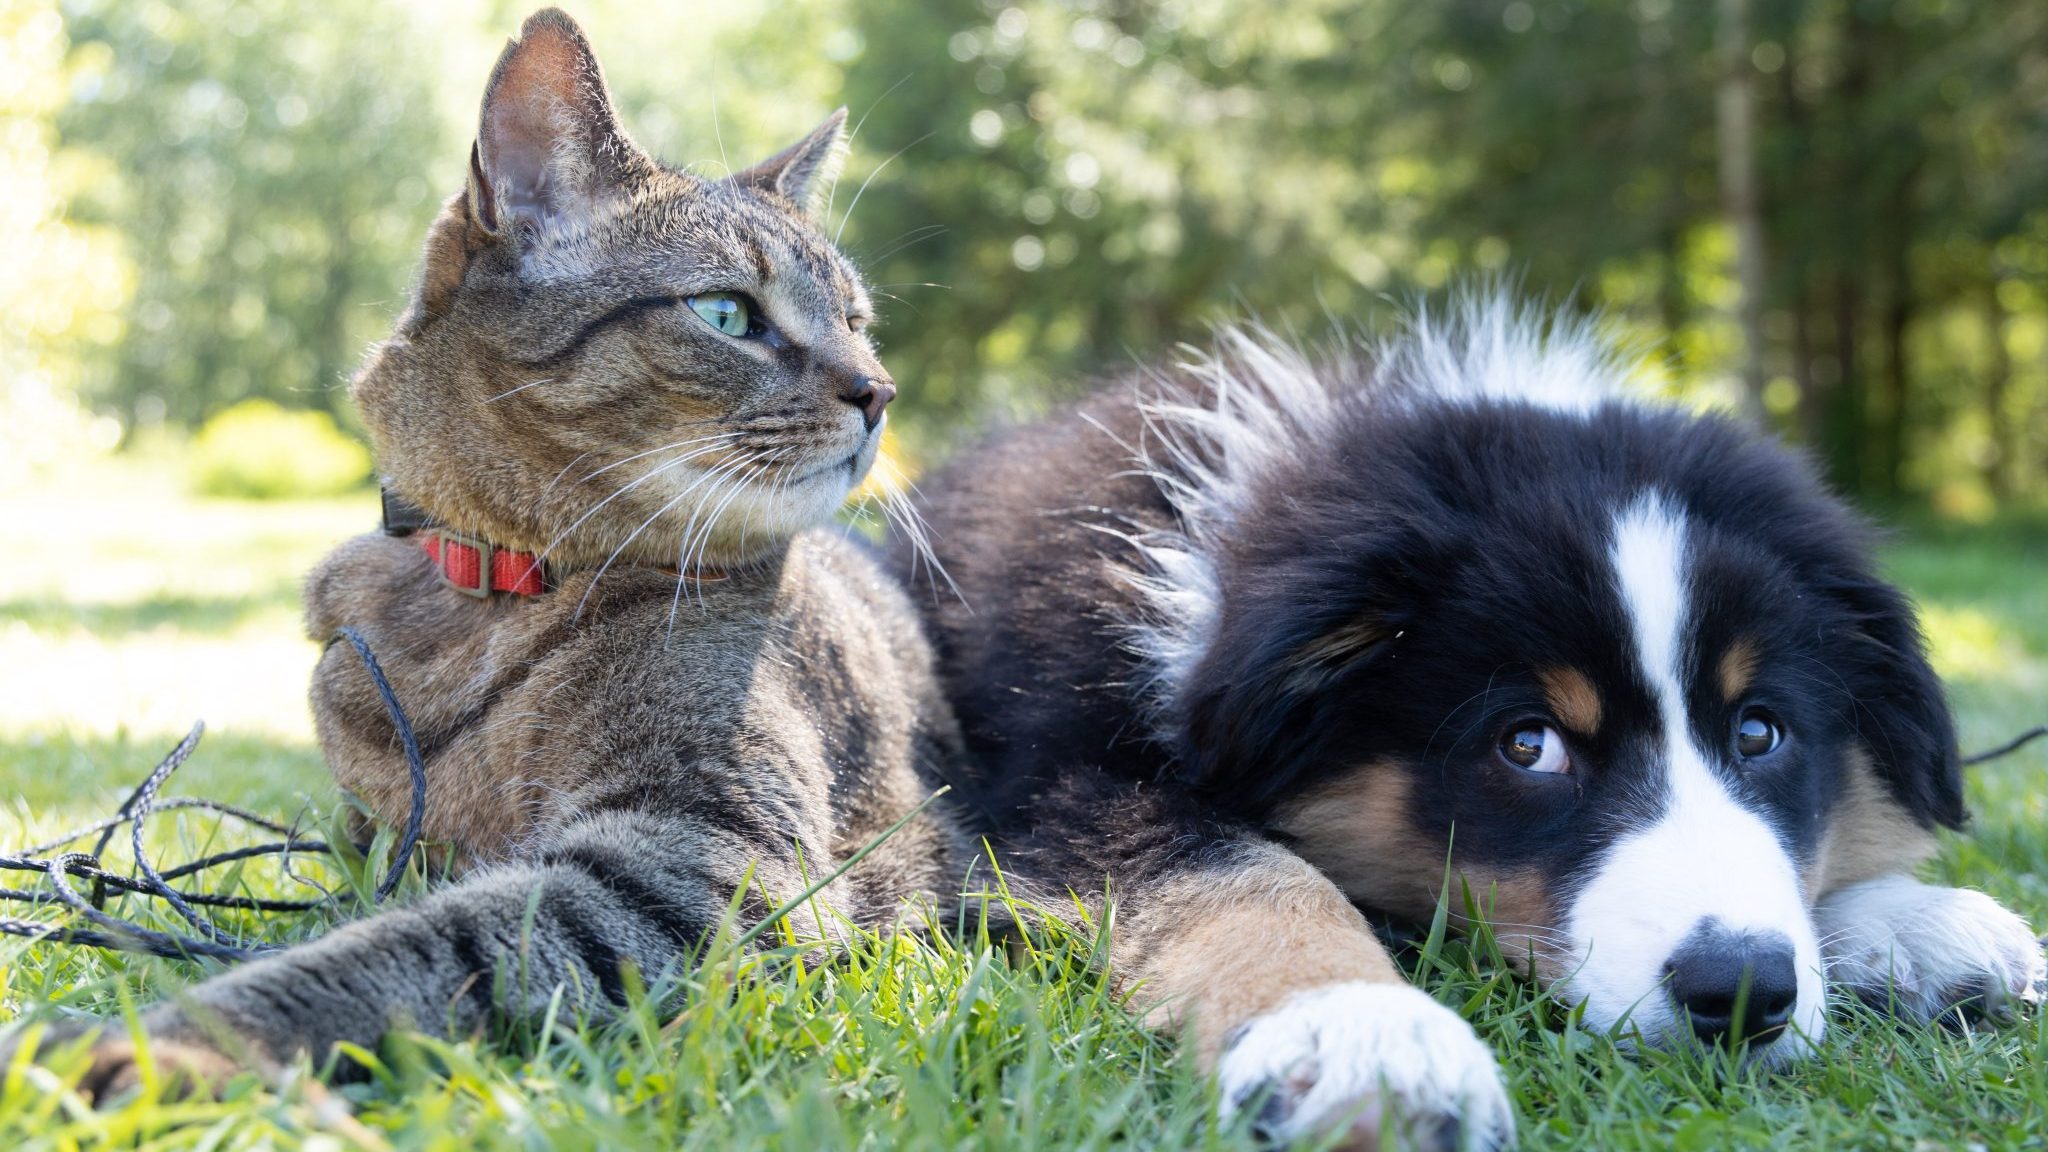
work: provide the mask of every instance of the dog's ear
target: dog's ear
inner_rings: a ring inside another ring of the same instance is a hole
[[[1851,632],[1836,645],[1842,662],[1836,669],[1854,695],[1853,713],[1858,734],[1876,769],[1897,800],[1924,826],[1961,827],[1967,819],[1955,729],[1945,692],[1927,657],[1924,639],[1910,602],[1900,591],[1877,579],[1860,573],[1833,582],[1825,591],[1848,612]]]
[[[1924,827],[1960,827],[1967,819],[1954,723],[1941,681],[1933,670],[1913,607],[1905,595],[1878,576],[1874,555],[1883,535],[1828,490],[1816,461],[1804,455],[1790,456],[1782,448],[1726,421],[1702,422],[1695,444],[1705,444],[1723,494],[1741,493],[1743,530],[1763,532],[1769,550],[1788,567],[1815,609],[1827,618],[1822,634],[1829,684],[1841,686],[1853,732],[1894,799]]]
[[[1344,563],[1330,567],[1327,557],[1292,557],[1251,572],[1239,571],[1219,613],[1213,639],[1181,686],[1174,705],[1182,722],[1178,759],[1187,784],[1255,817],[1285,795],[1324,757],[1334,733],[1352,731],[1349,682],[1384,658],[1422,602],[1427,591],[1404,575],[1429,568],[1417,558],[1434,553],[1436,545],[1419,533],[1394,531],[1376,540],[1361,532],[1333,553],[1344,556]]]

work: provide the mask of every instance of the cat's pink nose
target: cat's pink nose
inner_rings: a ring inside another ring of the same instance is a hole
[[[870,377],[858,378],[849,390],[841,393],[841,399],[860,408],[867,428],[871,431],[878,425],[888,404],[896,395],[896,388],[890,380]]]

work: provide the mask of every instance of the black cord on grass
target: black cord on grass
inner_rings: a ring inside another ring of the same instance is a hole
[[[367,643],[354,628],[340,627],[336,634],[348,641],[357,652],[372,680],[400,737],[410,772],[412,794],[407,822],[391,868],[375,890],[374,899],[379,902],[388,897],[401,880],[420,839],[425,807],[426,779],[423,758],[411,725],[386,676]]]
[[[159,799],[152,808],[153,813],[189,808],[199,808],[217,812],[281,835],[292,835],[293,828],[246,809],[200,797],[171,797]],[[62,846],[111,827],[118,827],[128,821],[129,817],[123,814],[103,819],[20,850],[26,856],[54,851]]]
[[[229,804],[194,798],[161,799],[158,795],[173,773],[195,752],[205,730],[199,722],[123,801],[115,815],[12,854],[0,854],[0,870],[40,872],[49,878],[48,894],[0,887],[0,901],[45,904],[50,896],[96,926],[91,928],[0,916],[0,934],[172,958],[210,958],[234,962],[279,950],[277,945],[243,943],[199,912],[199,906],[257,912],[310,911],[333,900],[290,901],[183,891],[169,882],[236,861],[270,855],[333,854],[332,846],[320,840],[299,838],[295,828]],[[283,836],[284,840],[227,850],[160,872],[150,863],[143,846],[144,825],[153,814],[186,807],[213,811]],[[412,782],[411,806],[404,832],[389,868],[372,893],[370,904],[379,904],[395,890],[407,872],[422,833],[426,782],[423,758],[409,720],[367,642],[352,628],[341,628],[336,634],[354,647],[379,694],[402,743]],[[199,935],[195,936],[149,929],[104,912],[107,890],[166,901]],[[136,875],[123,876],[100,865],[117,829],[129,825]],[[91,852],[51,852],[96,833],[98,837]],[[73,877],[91,881],[90,896],[80,893],[71,882]]]
[[[274,945],[245,946],[222,939],[203,940],[147,929],[112,916],[95,907],[71,886],[67,874],[72,864],[93,862],[93,858],[85,853],[65,853],[51,861],[48,871],[52,887],[62,902],[87,919],[107,929],[116,938],[123,939],[122,950],[141,951],[164,957],[202,956],[240,962],[279,948]],[[195,921],[218,937],[223,935],[195,917]],[[170,892],[167,886],[156,885],[163,890],[151,894],[162,895]]]
[[[196,911],[165,879],[150,862],[144,846],[145,820],[139,817],[130,822],[132,860],[152,894],[164,900],[189,924],[214,944],[247,952],[250,947],[219,928]],[[191,732],[144,780],[125,805],[131,812],[147,813],[153,809],[156,795],[168,778],[195,750],[203,731],[203,724],[196,724]],[[53,881],[62,889],[61,872],[52,870]],[[113,833],[111,828],[101,835],[100,844],[104,845]],[[86,858],[96,865],[98,856]]]
[[[2038,738],[2048,735],[2048,725],[2039,725],[2025,732],[1998,747],[1964,758],[1960,763],[1966,767],[1972,766],[2011,754]]]

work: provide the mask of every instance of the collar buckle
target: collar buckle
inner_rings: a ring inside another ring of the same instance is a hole
[[[445,528],[435,528],[440,542],[441,557],[437,566],[442,582],[455,591],[475,599],[490,600],[494,590],[494,547],[488,541],[450,531]],[[452,575],[448,550],[451,545],[473,549],[476,553],[478,578],[476,585],[470,588],[456,583]]]

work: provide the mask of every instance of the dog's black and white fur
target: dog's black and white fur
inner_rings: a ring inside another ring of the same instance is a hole
[[[1233,1108],[1260,1099],[1265,1126],[1286,1136],[1341,1123],[1369,1144],[1385,1122],[1440,1144],[1510,1140],[1513,1118],[1491,1056],[1462,1019],[1403,982],[1354,906],[1426,919],[1441,892],[1469,889],[1508,950],[1585,1010],[1586,1022],[1637,1043],[1747,1033],[1753,1059],[1795,1058],[1823,1034],[1829,983],[1924,1019],[1966,1000],[1994,1007],[2039,998],[2043,956],[2024,922],[1981,894],[1913,880],[1937,829],[1965,821],[1953,726],[1908,602],[1874,573],[1867,532],[1800,460],[1739,421],[1625,400],[1622,368],[1583,327],[1476,297],[1384,346],[1311,358],[1259,333],[1225,332],[1212,355],[1108,387],[1066,415],[1001,436],[925,485],[934,544],[959,593],[923,596],[975,765],[961,788],[1013,880],[1054,894],[1111,892],[1118,922],[1112,962],[1159,1021],[1188,1027]]]

